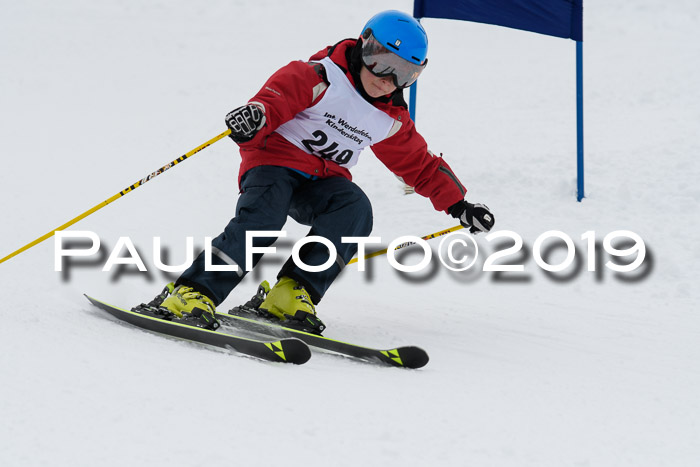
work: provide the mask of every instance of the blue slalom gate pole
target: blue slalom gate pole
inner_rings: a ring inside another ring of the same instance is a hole
[[[583,41],[576,41],[576,81],[577,113],[577,199],[580,203],[584,196],[584,148],[583,125]]]
[[[417,80],[410,88],[410,92],[409,111],[411,119],[415,122],[416,118],[416,110],[417,88]]]

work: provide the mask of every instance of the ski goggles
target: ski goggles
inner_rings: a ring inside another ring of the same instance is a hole
[[[373,35],[369,29],[369,34],[365,33],[368,37],[365,38],[362,46],[362,61],[366,68],[374,75],[378,77],[392,76],[395,85],[399,88],[404,88],[413,84],[416,80],[427,64],[427,59],[420,65],[412,63],[401,57],[388,49],[377,40]]]

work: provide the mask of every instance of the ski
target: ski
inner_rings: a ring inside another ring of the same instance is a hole
[[[257,318],[253,312],[247,312],[242,307],[238,307],[238,312],[235,308],[228,313],[216,312],[216,318],[223,324],[228,325],[248,331],[270,335],[277,337],[296,337],[312,347],[322,349],[370,362],[405,368],[416,369],[425,366],[429,360],[428,354],[421,348],[414,346],[406,346],[384,350],[366,347],[340,341],[300,330],[287,327]],[[244,313],[249,313],[252,317],[240,316]]]
[[[310,348],[298,338],[290,337],[272,341],[259,341],[217,331],[210,330],[176,318],[169,320],[163,317],[147,311],[140,312],[126,310],[113,306],[89,296],[84,295],[92,304],[120,320],[140,328],[168,336],[175,337],[203,344],[224,348],[229,348],[243,354],[259,358],[267,361],[300,364],[307,362],[311,356]]]

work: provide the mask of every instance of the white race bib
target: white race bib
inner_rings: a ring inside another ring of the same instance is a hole
[[[291,120],[274,130],[297,147],[308,153],[334,162],[348,169],[356,164],[360,153],[365,147],[375,144],[395,133],[400,123],[365,100],[353,86],[339,67],[327,57],[319,61],[325,68],[327,77],[330,84],[321,100],[313,106],[299,113]]]

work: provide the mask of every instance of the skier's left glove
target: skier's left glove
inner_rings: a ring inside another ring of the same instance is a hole
[[[469,229],[471,233],[487,232],[491,230],[495,222],[495,217],[486,205],[480,204],[473,204],[465,200],[456,203],[448,209],[449,214],[459,220],[462,226]]]
[[[225,118],[226,125],[231,130],[230,137],[238,144],[244,143],[253,139],[258,131],[265,125],[266,119],[263,108],[261,106],[253,104],[247,104],[228,113]]]

